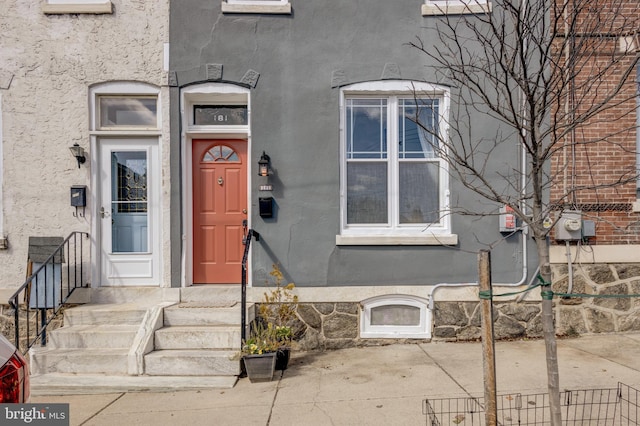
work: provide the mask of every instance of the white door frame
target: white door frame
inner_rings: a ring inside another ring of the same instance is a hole
[[[92,232],[95,237],[93,247],[95,255],[92,279],[92,287],[133,286],[160,286],[161,280],[161,184],[160,142],[158,137],[93,137],[91,151],[98,154],[92,156],[92,186],[94,190],[92,196],[93,217]],[[111,177],[110,168],[104,164],[110,164],[110,160],[102,157],[105,147],[116,147],[120,150],[147,151],[148,183],[148,217],[149,249],[148,253],[132,254],[118,254],[121,275],[115,270],[107,270],[110,254],[106,254],[103,244],[111,238],[105,240],[102,236],[102,225],[104,220],[111,220],[110,217],[101,218],[100,210],[104,203],[104,197],[111,196],[102,192],[104,182],[110,182]]]
[[[251,117],[250,90],[240,86],[223,83],[203,83],[189,86],[181,90],[180,103],[180,109],[182,128],[181,138],[182,196],[182,238],[183,242],[181,257],[181,287],[193,286],[193,222],[192,145],[194,139],[243,139],[247,141],[247,191],[248,227],[251,228],[251,172],[252,168],[251,145]],[[247,105],[248,113],[248,124],[243,126],[194,126],[193,107],[197,104],[223,104],[229,103],[240,105]],[[251,279],[249,275],[247,284],[251,285]],[[251,258],[251,253],[249,253],[249,263]]]

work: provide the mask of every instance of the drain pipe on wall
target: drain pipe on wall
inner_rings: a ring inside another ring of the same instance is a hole
[[[478,282],[468,282],[466,283],[439,283],[433,286],[432,290],[429,297],[427,312],[427,323],[432,325],[433,313],[435,306],[435,294],[437,290],[444,288],[453,288],[470,287],[479,286]],[[517,287],[523,285],[526,281],[528,273],[528,262],[527,257],[528,253],[527,248],[527,240],[528,228],[525,226],[521,228],[523,260],[522,275],[519,281],[512,283],[494,283],[493,286],[508,287]],[[530,288],[535,278],[535,273],[529,283]]]
[[[636,165],[637,174],[636,181],[636,188],[637,198],[640,198],[640,66],[637,66],[636,75],[636,85],[637,89],[636,104]],[[636,50],[640,48],[640,46],[636,46]],[[637,39],[640,39],[638,36]]]
[[[0,250],[8,250],[8,238],[5,233],[4,226],[4,209],[3,178],[4,173],[3,168],[3,136],[2,113],[2,97],[0,93]]]
[[[566,240],[566,252],[568,271],[568,286],[567,293],[572,293],[573,285],[573,276],[572,261],[572,257],[570,247],[570,242]]]
[[[523,255],[522,274],[520,280],[514,283],[495,283],[494,286],[511,287],[517,287],[523,285],[526,281],[528,274],[528,253],[527,244],[528,226],[525,224],[520,228],[522,241],[522,251]],[[478,282],[471,282],[467,283],[441,283],[434,285],[430,294],[427,311],[427,319],[429,324],[432,324],[433,313],[435,301],[435,293],[438,289],[445,288],[453,288],[478,286]],[[521,159],[523,172],[521,178],[521,192],[524,198],[526,187],[526,176],[524,172],[526,168],[526,150],[524,146],[522,146],[521,153]],[[539,266],[529,283],[529,288],[531,286],[539,268]],[[523,213],[526,213],[524,203],[522,201],[522,209]],[[522,300],[521,296],[517,300],[518,302]]]
[[[496,283],[492,286],[513,287],[517,287],[523,285],[526,281],[528,274],[528,255],[527,244],[528,226],[525,223],[521,228],[522,248],[523,258],[522,275],[519,281],[514,283]],[[428,324],[434,325],[432,321],[435,302],[435,292],[442,288],[454,288],[478,286],[476,281],[471,283],[440,283],[435,285],[430,293],[427,311],[427,316]],[[521,211],[526,215],[526,206],[525,202],[527,179],[526,172],[527,156],[527,152],[525,144],[521,144],[521,167],[522,171],[521,176]],[[638,148],[637,167],[640,172],[640,135],[637,140]],[[532,287],[533,283],[539,270],[539,265],[529,282],[528,287]],[[524,39],[524,49],[528,51],[528,38]],[[517,303],[521,301],[526,293],[522,293],[516,299]],[[522,132],[523,138],[526,134],[526,130],[523,125]],[[640,67],[637,74],[638,81],[640,84]],[[523,0],[523,6],[526,6],[528,0]],[[638,183],[638,190],[640,194],[640,177]],[[522,98],[522,106],[524,109],[525,100]],[[638,104],[640,111],[640,98]],[[638,121],[640,124],[640,117]]]

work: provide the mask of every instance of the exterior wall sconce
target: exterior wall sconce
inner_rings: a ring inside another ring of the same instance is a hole
[[[72,154],[76,159],[78,163],[78,168],[80,168],[81,164],[85,163],[86,160],[84,148],[80,147],[78,143],[74,143],[74,145],[70,147],[69,148]]]
[[[259,170],[258,176],[266,177],[271,174],[270,163],[270,157],[263,151],[262,155],[259,161],[258,160]]]

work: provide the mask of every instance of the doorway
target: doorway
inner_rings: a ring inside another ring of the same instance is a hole
[[[160,170],[157,140],[145,139],[99,139],[99,191],[96,217],[99,221],[101,258],[101,286],[119,286],[160,285],[160,231],[159,226]]]
[[[244,249],[243,241],[247,218],[247,140],[193,140],[192,153],[193,213],[193,284],[237,284],[241,282],[242,269],[241,265]]]

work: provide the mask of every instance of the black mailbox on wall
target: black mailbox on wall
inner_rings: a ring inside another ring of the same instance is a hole
[[[81,186],[75,185],[71,187],[70,194],[70,203],[72,207],[86,207],[86,186]]]
[[[262,218],[269,218],[273,217],[273,197],[260,197],[259,200],[259,213]]]

